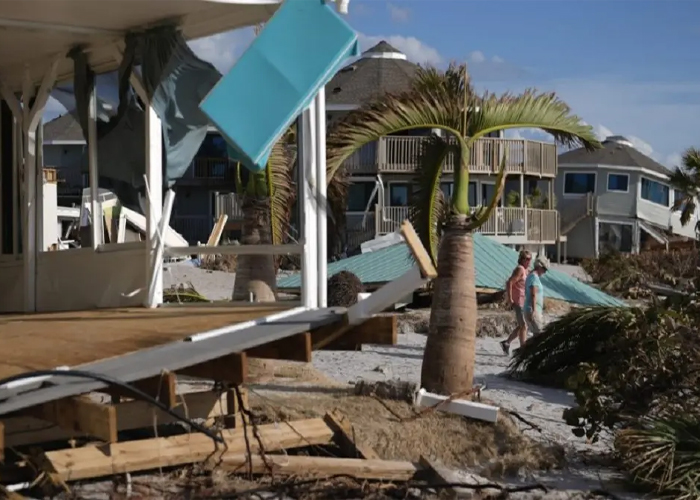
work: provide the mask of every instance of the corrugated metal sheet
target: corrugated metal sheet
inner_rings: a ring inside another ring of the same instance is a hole
[[[408,247],[403,243],[365,254],[357,255],[328,265],[329,276],[344,270],[354,273],[367,285],[389,282],[397,278],[410,269],[413,263]],[[477,288],[503,289],[505,284],[517,261],[517,252],[483,235],[475,234],[474,239],[476,278]],[[542,279],[546,297],[583,305],[601,305],[624,306],[623,302],[560,271],[550,270]],[[300,288],[300,275],[294,275],[278,279],[278,287],[284,289]]]

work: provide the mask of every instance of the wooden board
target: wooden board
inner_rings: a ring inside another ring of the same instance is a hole
[[[0,378],[34,370],[51,369],[60,366],[75,366],[117,356],[183,339],[187,336],[247,321],[289,309],[287,304],[274,304],[240,307],[189,307],[185,308],[167,307],[152,309],[141,308],[98,310],[94,311],[0,316],[0,352],[11,352],[12,356],[0,360]]]
[[[28,411],[31,416],[52,423],[65,430],[92,436],[106,442],[117,442],[117,414],[115,406],[101,404],[86,397],[72,397],[46,403]]]
[[[350,421],[344,415],[337,411],[333,411],[328,413],[324,416],[324,420],[327,424],[334,432],[334,440],[339,447],[344,450],[345,454],[351,457],[356,457],[368,460],[380,460],[379,455],[371,447],[360,442]]]
[[[220,435],[225,439],[226,445],[216,445],[207,435],[195,433],[165,438],[148,439],[101,446],[88,446],[80,448],[47,452],[44,457],[51,465],[56,476],[64,481],[73,481],[180,465],[209,461],[216,462],[228,455],[238,455],[246,452],[246,443],[243,429],[222,430]],[[258,434],[265,450],[270,451],[308,446],[330,444],[334,433],[320,418],[258,426]],[[248,441],[252,452],[259,452],[259,445],[252,428],[248,428]]]
[[[347,458],[339,458],[304,456],[278,455],[266,454],[264,459],[258,455],[252,456],[250,461],[244,455],[226,455],[215,466],[234,473],[247,473],[251,464],[253,474],[276,474],[306,477],[328,477],[336,475],[346,475],[361,479],[389,481],[407,481],[413,479],[421,468],[410,462],[375,459],[371,460]]]
[[[47,421],[27,416],[17,416],[0,421],[0,427],[4,425],[6,430],[5,446],[14,447],[43,443],[64,441],[67,443],[70,439],[87,437],[85,433],[63,429]],[[178,414],[194,419],[203,419],[212,424],[213,420],[236,412],[236,407],[230,408],[226,395],[219,395],[213,392],[208,391],[178,395],[178,404],[172,409]],[[155,425],[163,425],[170,424],[176,421],[173,417],[153,407],[150,403],[141,401],[131,400],[115,405],[117,428],[119,432],[138,429],[151,428]]]
[[[312,331],[312,349],[317,350],[358,350],[362,344],[389,345],[395,345],[398,341],[398,317],[381,315],[369,318],[357,326],[351,326],[344,322],[325,326]]]

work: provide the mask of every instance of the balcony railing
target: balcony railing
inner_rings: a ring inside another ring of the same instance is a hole
[[[558,212],[554,210],[547,210],[513,207],[499,207],[492,212],[489,218],[477,231],[483,234],[493,236],[524,236],[527,241],[538,242],[555,242],[558,234]],[[385,234],[396,231],[402,222],[407,219],[409,214],[408,207],[387,207],[381,208],[377,205],[375,211],[375,226],[377,235]]]
[[[204,179],[235,180],[236,166],[237,162],[224,158],[200,158],[194,159],[190,168],[186,176],[196,179]]]
[[[506,171],[510,174],[523,174],[554,177],[557,172],[557,153],[555,144],[543,142],[515,139],[484,138],[477,140],[470,153],[469,171],[473,173],[491,174],[498,172],[501,160],[507,151]],[[387,136],[365,146],[348,159],[345,164],[349,172],[357,174],[366,173],[410,173],[416,169],[421,148],[427,138],[418,136]],[[456,163],[454,155],[451,153],[445,160],[444,173],[453,173]]]
[[[215,199],[215,216],[217,219],[220,215],[227,214],[229,220],[241,220],[244,218],[239,198],[235,193],[225,193],[221,194],[218,194]]]

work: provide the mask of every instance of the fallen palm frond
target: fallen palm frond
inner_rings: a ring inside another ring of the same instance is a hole
[[[174,285],[168,288],[163,291],[163,303],[207,303],[211,301],[209,300],[198,292],[191,283],[187,284]]]
[[[615,447],[625,468],[632,476],[633,481],[653,489],[667,498],[683,500],[700,500],[700,417],[696,414],[694,417],[646,418],[640,421],[633,427],[620,431],[615,441]]]
[[[632,324],[642,311],[634,308],[604,307],[574,309],[568,314],[549,324],[541,334],[532,338],[522,347],[515,352],[508,370],[511,375],[535,382],[564,387],[567,379],[577,371],[581,363],[599,362],[602,358],[612,354],[605,351],[604,346],[609,339]]]

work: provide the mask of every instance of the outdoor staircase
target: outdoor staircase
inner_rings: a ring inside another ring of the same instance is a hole
[[[592,193],[588,193],[579,200],[573,201],[568,204],[565,211],[560,213],[561,220],[560,229],[560,236],[564,236],[574,228],[579,223],[586,218],[595,214],[597,205],[597,197]]]

